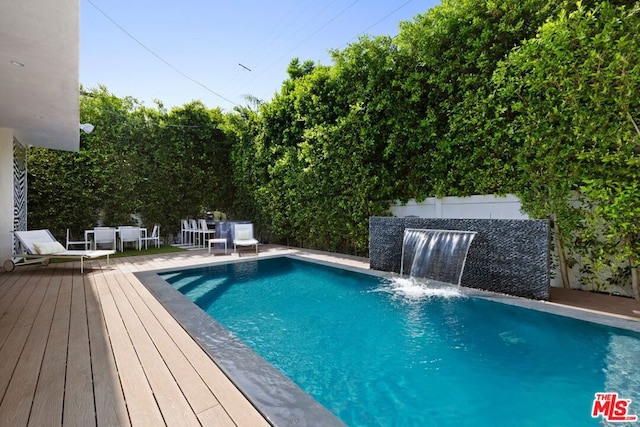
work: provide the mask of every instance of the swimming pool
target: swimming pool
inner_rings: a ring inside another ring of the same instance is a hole
[[[301,261],[290,256],[164,273],[160,275],[345,422],[350,425],[563,425],[599,425],[600,419],[590,417],[596,392],[618,392],[621,398],[632,399],[630,413],[639,413],[640,370],[634,360],[640,352],[640,334],[633,332],[469,296],[416,294],[420,289],[402,286],[398,290],[383,278]]]

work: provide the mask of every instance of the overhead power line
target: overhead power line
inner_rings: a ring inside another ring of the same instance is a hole
[[[362,36],[363,35],[372,28],[374,27],[394,14],[399,10],[406,6],[414,0],[409,0],[404,3],[396,8],[380,19],[359,33],[356,37]]]
[[[342,45],[341,48],[347,47],[351,42],[355,40],[359,37],[364,36],[369,30],[388,18],[394,14],[398,11],[406,6],[414,0],[409,0],[397,7],[375,22],[360,32],[355,36]],[[323,59],[329,57],[329,55],[324,55]]]
[[[90,4],[104,16],[114,25],[143,48],[159,60],[172,69],[187,79],[222,99],[230,103],[235,106],[239,106],[240,105],[213,90],[204,84],[191,77],[179,69],[157,54],[136,38],[101,9],[91,0],[87,0]]]
[[[331,18],[310,34],[304,39],[286,52],[281,56],[266,67],[262,69],[262,71],[253,79],[255,80],[263,74],[268,70],[277,64],[283,59],[290,53],[299,47],[310,39],[330,24],[361,0],[355,0]]]
[[[413,1],[414,0],[408,0],[402,4],[391,11],[360,32],[355,36],[341,46],[341,49],[345,47],[354,40],[361,36],[365,35],[367,31],[368,31],[390,17]],[[353,6],[359,1],[356,0],[345,9],[335,16],[328,21],[301,42],[285,53],[280,59],[284,58],[286,55],[298,47],[316,34],[348,9]],[[329,54],[325,54],[321,59],[329,58]],[[273,62],[275,63],[270,64],[266,69],[270,68],[278,62]]]
[[[288,30],[292,29],[295,23],[299,23],[298,29],[291,33],[287,33],[286,38],[289,40],[296,40],[299,32],[309,29],[311,25],[317,22],[319,17],[323,15],[337,0],[333,0],[329,2],[323,2],[324,7],[320,10],[314,10],[312,15],[305,21],[302,20],[306,12],[310,10],[313,2],[306,2],[306,6],[290,19],[282,18],[273,19],[279,24],[279,31],[270,38],[264,37],[260,43],[256,43],[252,52],[245,57],[247,61],[251,61],[260,68],[263,62],[277,54],[278,48],[277,43],[273,43]],[[262,56],[256,57],[254,54],[261,51]],[[292,7],[287,8],[288,16],[292,11]],[[275,32],[276,26],[272,32]],[[244,60],[240,62],[246,63]]]
[[[299,47],[318,33],[343,14],[357,3],[359,2],[359,0],[355,0],[341,11],[326,22],[299,43],[292,48],[283,55],[283,57],[290,53],[292,51]]]

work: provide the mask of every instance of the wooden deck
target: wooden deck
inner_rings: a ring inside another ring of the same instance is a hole
[[[156,426],[165,425],[188,426],[266,426],[270,425],[217,367],[197,344],[134,276],[133,272],[195,265],[231,259],[238,256],[209,255],[204,250],[170,254],[112,259],[108,268],[104,259],[85,263],[85,274],[80,274],[79,262],[15,268],[13,273],[0,273],[0,426],[52,426],[63,425]],[[552,302],[640,319],[639,302],[615,297],[562,290],[552,293]],[[306,251],[294,251],[300,255],[368,268],[365,259]],[[282,249],[261,247],[261,256],[273,252],[289,252]]]
[[[591,312],[601,313],[603,312],[618,318],[640,322],[640,301],[630,298],[597,293],[572,289],[556,288],[554,287],[550,289],[550,302],[554,304],[563,305]]]
[[[108,268],[104,259],[85,263],[85,274],[80,274],[79,262],[52,264],[46,267],[32,266],[18,267],[11,273],[0,273],[0,425],[13,427],[70,425],[149,426],[266,426],[270,425],[235,387],[203,351],[133,275],[135,271],[184,266],[211,262],[214,258],[203,251],[185,253],[112,259]]]

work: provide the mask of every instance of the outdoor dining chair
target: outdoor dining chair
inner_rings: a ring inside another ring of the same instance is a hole
[[[119,229],[120,252],[124,252],[124,243],[134,243],[138,250],[141,250],[141,232],[140,227],[128,226],[120,226]]]
[[[67,228],[66,233],[66,249],[69,250],[71,245],[72,246],[82,246],[83,250],[87,250],[89,245],[89,241],[85,240],[81,241],[76,240],[72,240],[70,229]]]
[[[117,249],[116,242],[116,229],[112,227],[95,227],[93,235],[94,239],[94,248],[97,249],[99,245],[108,246],[110,249],[115,250]]]
[[[160,226],[157,224],[155,224],[152,230],[152,232],[150,236],[146,235],[140,238],[141,242],[144,241],[145,247],[146,250],[148,247],[148,242],[150,241],[155,244],[155,247],[160,247]]]
[[[181,231],[181,243],[184,245],[189,244],[193,244],[195,237],[195,230],[187,219],[182,219],[181,222],[182,226]]]
[[[210,230],[207,223],[205,219],[201,219],[197,222],[199,223],[199,228],[198,232],[202,235],[202,245],[204,248],[206,242],[215,235],[215,230]]]

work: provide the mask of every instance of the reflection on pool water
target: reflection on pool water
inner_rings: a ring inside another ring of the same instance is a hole
[[[353,426],[462,426],[552,426],[601,425],[602,419],[591,417],[594,395],[599,392],[617,392],[621,398],[632,399],[628,413],[640,414],[640,334],[593,323],[468,296],[457,288],[440,285],[430,287],[407,280],[392,281],[370,275],[284,257],[201,268],[163,274],[165,279],[346,423]]]

